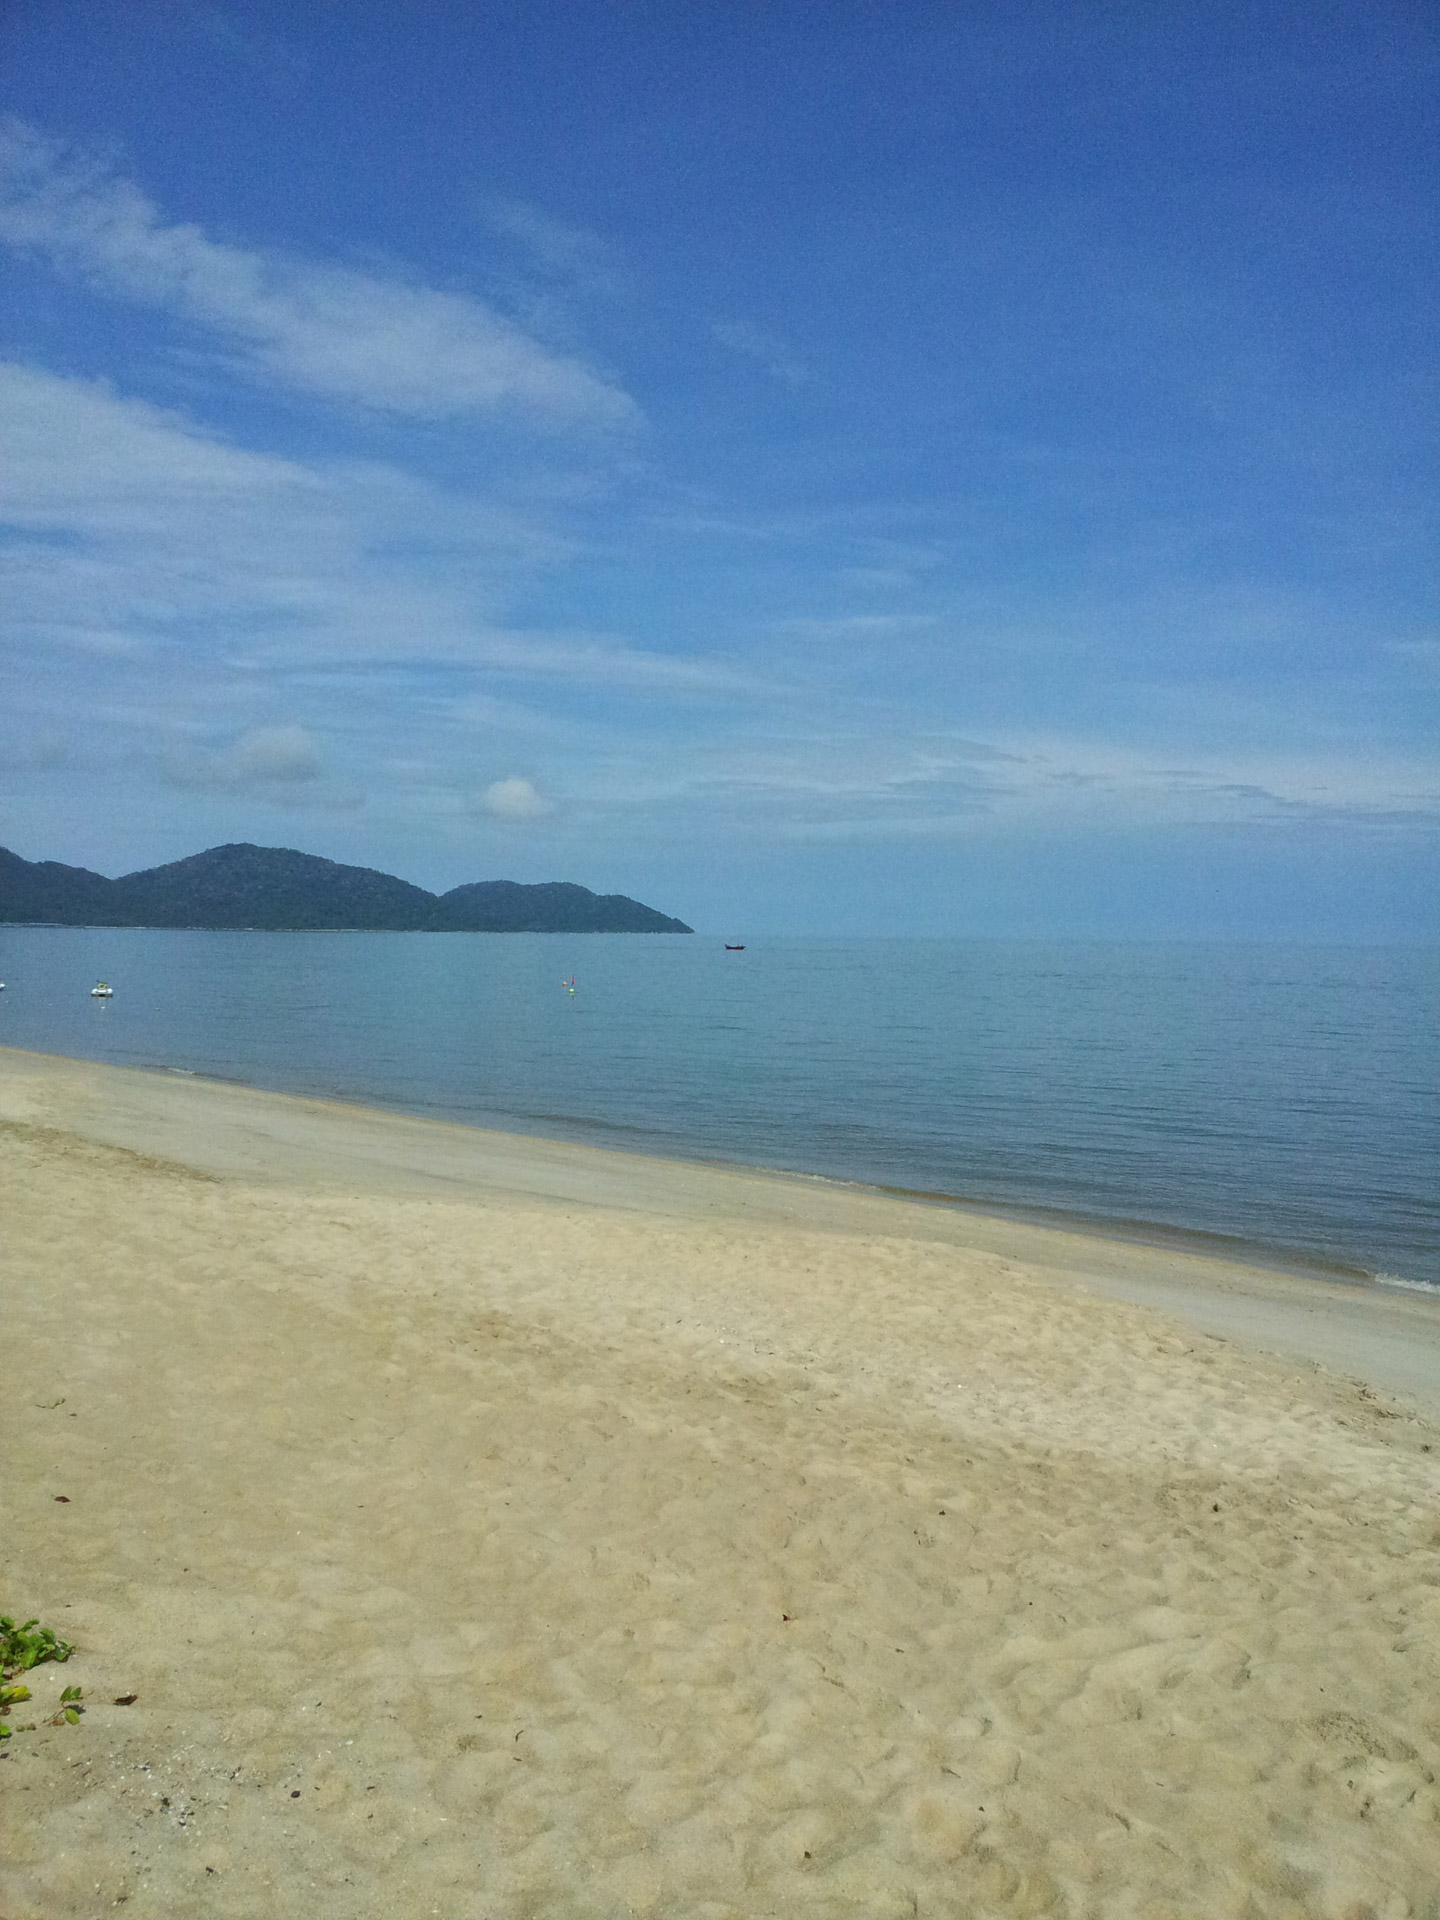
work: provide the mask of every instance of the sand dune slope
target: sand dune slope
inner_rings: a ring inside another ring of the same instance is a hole
[[[35,1674],[39,1727],[4,1744],[4,1920],[102,1915],[529,1920],[529,1916],[1078,1916],[1234,1920],[1440,1914],[1440,1434],[1400,1403],[1192,1332],[1148,1309],[1081,1297],[994,1251],[753,1221],[687,1221],[541,1199],[411,1196],[213,1177],[40,1127],[5,1126],[4,1611],[39,1613],[79,1645],[74,1662]],[[81,1682],[92,1705],[78,1728],[43,1724],[61,1684]]]

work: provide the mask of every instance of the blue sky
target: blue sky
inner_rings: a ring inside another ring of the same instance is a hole
[[[1427,4],[1131,4],[1076,0],[421,4],[10,0],[0,19],[0,428],[5,475],[0,840],[22,854],[125,872],[232,838],[300,847],[442,887],[477,878],[564,879],[639,896],[708,930],[1440,938],[1440,627],[1435,596],[1438,14]]]

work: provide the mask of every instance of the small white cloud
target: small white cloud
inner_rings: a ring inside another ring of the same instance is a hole
[[[278,781],[283,782],[306,781],[318,778],[323,771],[321,757],[312,738],[302,726],[283,725],[251,731],[240,739],[231,756],[237,774],[250,781],[263,782]]]
[[[404,416],[435,419],[508,407],[538,419],[616,426],[633,421],[637,411],[627,394],[573,356],[552,352],[503,315],[475,298],[326,263],[266,254],[210,240],[197,224],[168,225],[140,189],[103,166],[70,153],[18,119],[0,123],[0,240],[38,252],[113,295],[173,312],[223,337],[240,368],[313,393]]]
[[[167,754],[161,762],[162,773],[170,784],[183,787],[230,791],[282,792],[319,779],[325,768],[312,736],[299,725],[283,725],[248,731],[227,748],[216,751],[192,750]]]
[[[531,781],[519,776],[511,776],[494,782],[485,789],[478,802],[478,809],[498,819],[514,822],[530,820],[546,816],[554,810],[552,804],[544,798]]]

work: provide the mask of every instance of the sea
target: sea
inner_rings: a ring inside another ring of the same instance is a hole
[[[999,1213],[1204,1248],[1357,1281],[1440,1288],[1440,948],[858,938],[753,939],[738,953],[705,936],[210,932],[1,927],[0,1044],[384,1107],[469,1124],[667,1156],[789,1170]],[[114,998],[90,997],[102,977]]]

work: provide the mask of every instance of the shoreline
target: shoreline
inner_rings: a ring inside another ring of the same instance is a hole
[[[368,1176],[386,1191],[472,1189],[712,1216],[729,1212],[831,1230],[876,1231],[1019,1258],[1076,1289],[1176,1314],[1202,1333],[1309,1362],[1409,1399],[1440,1420],[1440,1289],[1317,1268],[1312,1262],[1258,1259],[1250,1244],[1162,1229],[1134,1231],[1043,1217],[1043,1210],[1005,1209],[803,1172],[716,1160],[691,1160],[487,1127],[398,1108],[273,1090],[174,1067],[119,1067],[75,1057],[0,1047],[0,1061],[37,1074],[52,1086],[95,1084],[70,1102],[72,1113],[84,1112],[84,1136],[106,1145],[139,1148],[212,1173],[273,1178],[289,1152],[311,1152],[326,1119],[334,1120]],[[166,1118],[166,1089],[210,1090],[237,1103],[225,1122],[214,1107],[196,1134]],[[333,1145],[318,1158],[343,1180],[351,1177],[344,1152]],[[0,1074],[0,1119],[13,1117]],[[108,1113],[96,1095],[101,1086],[111,1089]],[[446,1171],[427,1172],[427,1154]]]
[[[1440,1788],[1440,1316],[1436,1303],[772,1174],[561,1144],[199,1078],[0,1052],[6,1562],[0,1611],[50,1626],[77,1649],[67,1665],[35,1667],[0,1750],[7,1827],[0,1891],[5,1920],[134,1919],[384,1920],[400,1912],[463,1920],[947,1920],[1160,1912],[1176,1920],[1263,1920],[1429,1910]],[[57,1717],[64,1686],[82,1688],[78,1721]]]
[[[992,1222],[1007,1222],[1165,1252],[1187,1253],[1305,1280],[1349,1288],[1395,1290],[1440,1299],[1440,1284],[1302,1247],[1136,1216],[1092,1214],[1081,1209],[952,1193],[757,1161],[734,1160],[718,1154],[670,1152],[648,1135],[644,1145],[616,1145],[595,1137],[604,1133],[631,1134],[639,1130],[593,1122],[556,1121],[559,1131],[532,1132],[524,1128],[463,1119],[418,1105],[390,1102],[376,1096],[349,1096],[275,1087],[215,1072],[155,1063],[115,1067],[116,1071],[174,1077],[357,1111],[392,1115],[504,1138],[628,1155],[667,1164],[695,1166],[815,1184],[841,1192],[871,1194],[922,1207],[933,1207]],[[7,1053],[105,1067],[115,1064],[81,1055],[52,1054],[0,1045],[0,1059]]]

